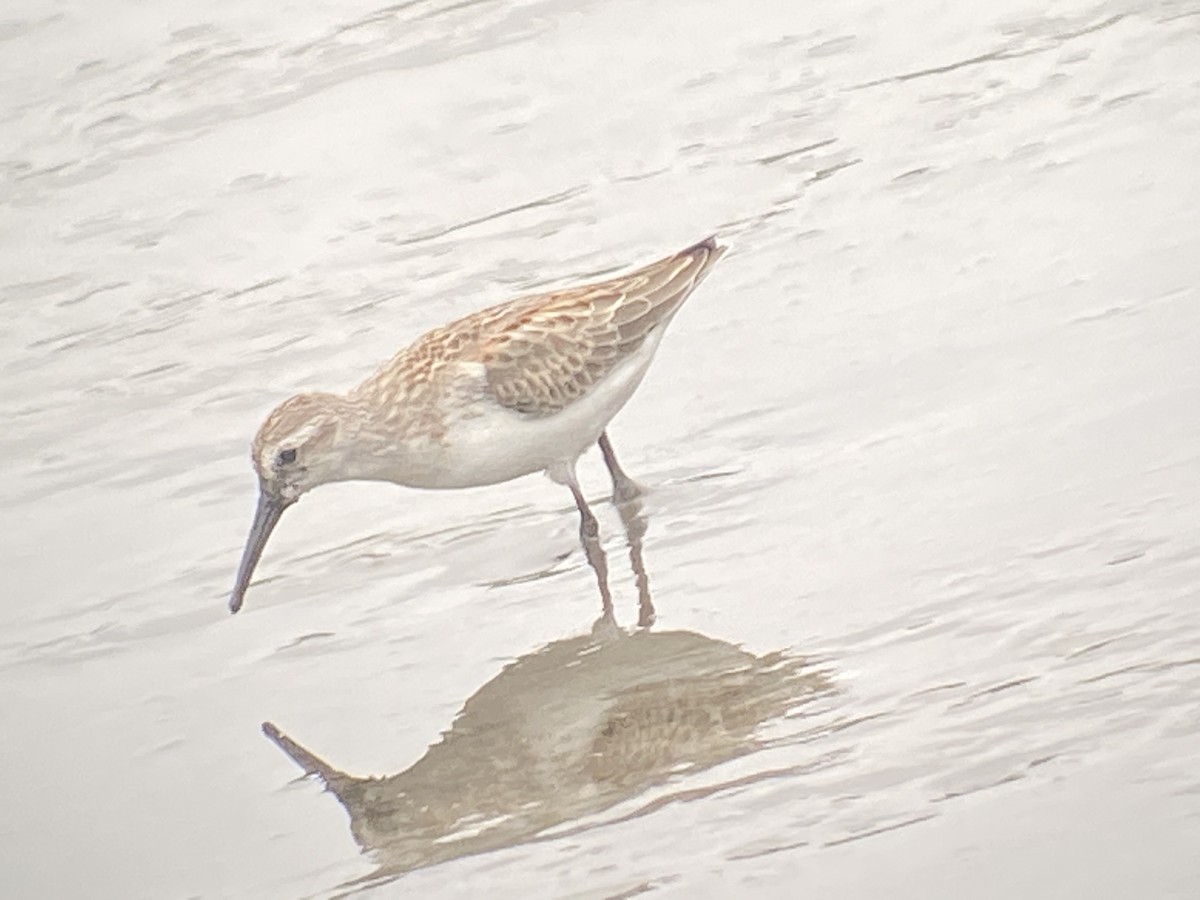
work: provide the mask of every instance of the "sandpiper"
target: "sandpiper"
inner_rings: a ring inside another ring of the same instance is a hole
[[[613,481],[615,500],[636,497],[639,488],[620,468],[605,428],[634,392],[648,368],[668,323],[727,248],[711,237],[677,253],[613,279],[519,299],[477,312],[428,333],[398,354],[348,394],[306,393],[288,398],[265,419],[252,444],[252,460],[260,481],[258,504],[230,599],[231,612],[238,612],[263,548],[284,511],[310,489],[335,480],[380,480],[418,488],[443,489],[490,485],[540,471],[569,488],[580,514],[580,538],[606,604],[611,604],[597,522],[581,491],[575,472],[576,461],[591,444],[598,444]]]

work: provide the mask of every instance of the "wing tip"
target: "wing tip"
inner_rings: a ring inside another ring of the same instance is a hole
[[[702,278],[729,249],[728,245],[719,243],[717,235],[713,234],[694,244],[679,253],[676,258],[690,257],[694,265],[698,264],[696,283]]]
[[[712,234],[681,251],[681,255],[698,255],[702,253],[708,255],[718,258],[729,250],[729,245],[719,243],[717,234]]]

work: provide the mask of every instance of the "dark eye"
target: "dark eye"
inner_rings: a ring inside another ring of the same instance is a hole
[[[286,448],[278,452],[276,463],[281,466],[289,465],[295,462],[297,454],[296,448]]]

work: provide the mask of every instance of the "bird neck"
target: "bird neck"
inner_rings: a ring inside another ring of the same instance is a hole
[[[337,450],[340,461],[341,480],[369,480],[407,483],[406,474],[416,452],[405,435],[399,432],[370,405],[353,399],[347,399],[341,411],[337,442]]]

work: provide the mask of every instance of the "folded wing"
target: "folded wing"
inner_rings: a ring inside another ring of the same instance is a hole
[[[531,416],[553,415],[584,394],[657,330],[665,326],[726,249],[711,238],[621,277],[590,285],[527,298],[511,305],[503,315],[487,324],[478,347],[479,359],[485,366],[488,389],[501,405]]]

